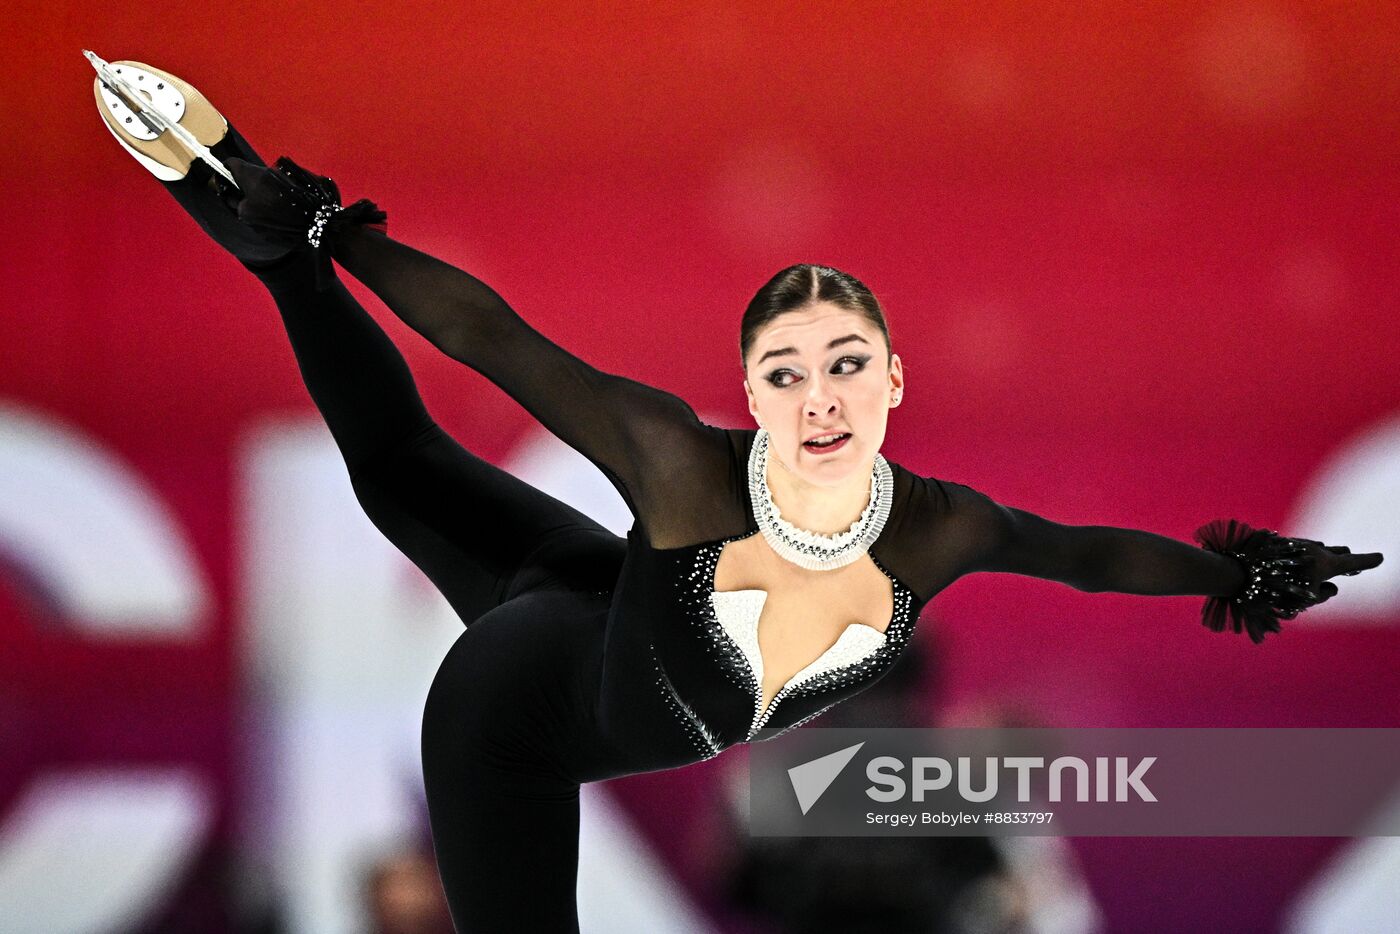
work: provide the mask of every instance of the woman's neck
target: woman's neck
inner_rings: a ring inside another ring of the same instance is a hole
[[[804,481],[784,465],[770,449],[767,461],[766,479],[775,504],[784,520],[801,529],[821,534],[833,534],[846,531],[861,515],[869,503],[873,463],[861,471],[856,471],[838,486],[817,486]]]

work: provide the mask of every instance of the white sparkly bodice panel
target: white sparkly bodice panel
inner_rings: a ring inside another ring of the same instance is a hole
[[[742,652],[752,672],[756,711],[753,724],[760,724],[766,721],[774,705],[790,688],[809,679],[862,661],[886,644],[886,633],[864,623],[851,623],[842,632],[836,641],[814,660],[791,677],[769,703],[767,710],[761,709],[764,666],[759,644],[758,626],[768,593],[758,589],[734,591],[712,591],[711,600],[717,621]]]

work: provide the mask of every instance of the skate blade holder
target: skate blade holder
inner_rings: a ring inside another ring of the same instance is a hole
[[[202,157],[175,133],[161,128],[159,120],[152,117],[150,111],[156,109],[164,120],[179,125],[204,152],[227,134],[227,122],[199,92],[181,79],[148,65],[132,61],[101,62],[115,78],[125,83],[125,89],[109,86],[100,76],[94,79],[94,94],[104,124],[123,148],[156,177],[164,181],[176,181],[185,178],[193,162]],[[134,105],[118,90],[128,90],[135,98]],[[226,171],[220,164],[216,170],[225,175]]]

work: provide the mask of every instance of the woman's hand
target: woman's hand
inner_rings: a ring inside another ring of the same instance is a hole
[[[237,208],[241,220],[273,239],[280,239],[289,245],[316,246],[320,231],[311,231],[318,217],[357,208],[359,204],[342,210],[338,185],[331,179],[306,170],[284,155],[270,168],[253,164],[238,158],[228,159],[228,168],[238,183],[241,195]]]
[[[309,186],[293,186],[287,176],[280,171],[281,161],[276,168],[257,165],[235,157],[226,163],[238,186],[237,210],[240,220],[257,230],[270,240],[294,248],[308,247],[307,233],[320,201],[331,193]],[[339,205],[338,192],[333,195],[334,204]]]
[[[1297,582],[1287,584],[1287,592],[1310,606],[1323,602],[1338,592],[1337,586],[1329,581],[1334,576],[1352,576],[1383,563],[1383,553],[1352,554],[1347,546],[1328,546],[1319,541],[1297,538],[1283,539],[1293,545],[1287,565],[1296,568]]]
[[[1232,597],[1211,597],[1203,607],[1203,624],[1214,631],[1223,631],[1228,623],[1235,633],[1246,632],[1256,644],[1268,633],[1280,631],[1279,620],[1295,618],[1299,613],[1336,595],[1339,589],[1329,579],[1339,575],[1352,576],[1383,563],[1382,553],[1352,554],[1347,546],[1328,546],[1316,540],[1284,537],[1271,530],[1255,529],[1234,520],[1217,520],[1197,530],[1196,537],[1205,548],[1233,556],[1244,564],[1247,573],[1244,591]]]
[[[351,228],[364,225],[386,230],[387,215],[372,202],[362,199],[342,209],[338,187],[330,178],[312,173],[283,155],[271,169],[232,157],[226,164],[240,187],[236,209],[240,220],[272,242],[297,250],[311,249],[316,255],[318,287],[328,287],[331,273],[329,243],[338,235]]]

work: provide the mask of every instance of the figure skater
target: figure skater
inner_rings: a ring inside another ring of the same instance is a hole
[[[1218,519],[1196,532],[1202,548],[1137,529],[1063,525],[995,501],[968,486],[908,470],[881,455],[889,410],[901,402],[906,382],[878,300],[855,276],[808,263],[783,269],[759,289],[742,316],[739,343],[752,430],[711,427],[677,396],[595,368],[543,337],[481,280],[386,235],[384,213],[366,199],[342,208],[336,184],[283,158],[272,169],[192,86],[151,66],[117,61],[95,85],[107,126],[207,232],[267,287],[279,310],[304,381],[344,458],[355,494],[370,519],[445,595],[466,627],[436,672],[423,712],[422,757],[434,846],[454,922],[462,931],[575,931],[580,784],[707,760],[732,745],[778,736],[871,686],[908,647],[921,610],[961,575],[1003,571],[1058,581],[1085,592],[1205,596],[1204,623],[1258,640],[1338,590],[1328,578],[1377,566],[1383,558]],[[626,501],[635,522],[624,538],[462,448],[429,417],[400,353],[337,278],[332,258],[441,352],[483,374],[602,471]]]

